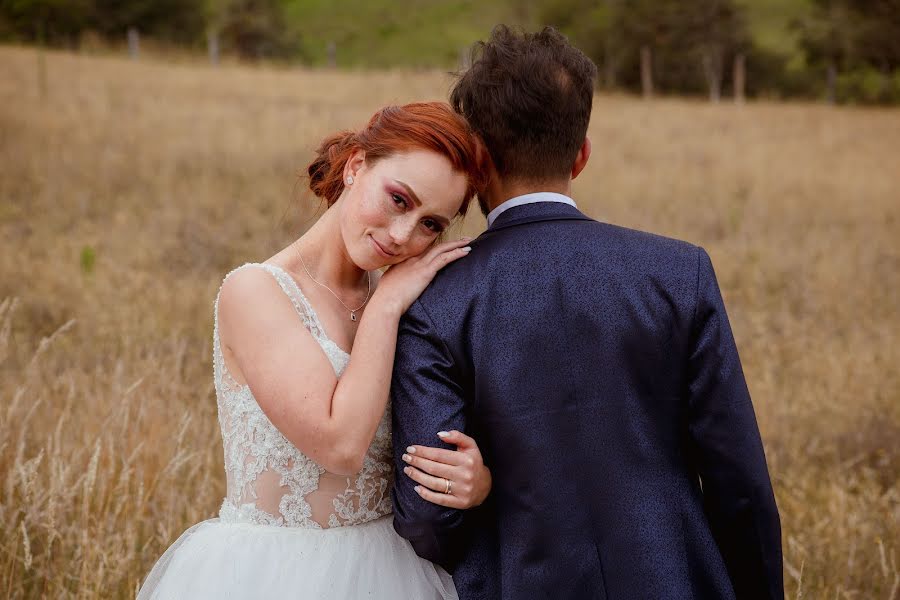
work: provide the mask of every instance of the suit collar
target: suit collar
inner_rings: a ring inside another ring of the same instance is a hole
[[[560,220],[592,220],[571,205],[554,202],[539,202],[513,207],[501,213],[494,221],[487,231],[491,232],[515,226],[534,222]]]
[[[508,210],[514,207],[539,202],[559,202],[571,205],[577,207],[573,199],[566,195],[554,192],[542,191],[538,191],[511,198],[501,204],[495,208],[487,215],[488,227],[490,227],[499,215]]]

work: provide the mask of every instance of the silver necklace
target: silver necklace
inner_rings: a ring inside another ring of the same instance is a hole
[[[371,291],[371,273],[367,271],[367,285],[368,289],[366,298],[360,306],[354,309],[349,308],[332,289],[323,283],[314,278],[307,267],[299,251],[298,250],[297,254],[306,273],[313,282],[329,291],[341,304],[344,308],[350,312],[350,320],[354,322],[358,320],[356,313],[366,305],[370,297]]]

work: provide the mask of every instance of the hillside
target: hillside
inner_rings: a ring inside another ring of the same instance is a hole
[[[337,3],[326,0],[284,0],[291,27],[300,34],[304,58],[315,64],[325,64],[328,58],[327,47],[333,41],[337,47],[337,65],[351,67],[422,66],[454,67],[460,57],[460,51],[476,40],[485,38],[493,25],[502,22],[510,24],[527,24],[530,18],[513,9],[508,0],[453,0],[445,2],[430,0],[347,0]],[[790,56],[799,53],[795,35],[790,29],[790,22],[806,14],[810,7],[810,0],[737,0],[745,9],[752,38],[763,48]]]
[[[454,0],[447,2],[420,0],[348,0],[336,3],[325,0],[286,0],[286,11],[293,28],[300,34],[304,57],[312,63],[321,65],[327,62],[329,43],[335,43],[337,64],[344,67],[452,67],[457,64],[461,52],[475,40],[484,38],[495,23],[509,21],[509,11],[504,2],[482,2],[474,0]]]

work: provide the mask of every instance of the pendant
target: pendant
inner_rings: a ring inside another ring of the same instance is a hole
[[[355,311],[351,311],[350,314],[350,319],[351,321],[356,322],[357,320],[356,312]]]

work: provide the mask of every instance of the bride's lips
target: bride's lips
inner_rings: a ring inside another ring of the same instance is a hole
[[[374,237],[370,235],[369,237],[378,253],[382,255],[383,257],[388,258],[393,258],[397,255],[394,253],[388,252],[382,245],[377,242]]]

